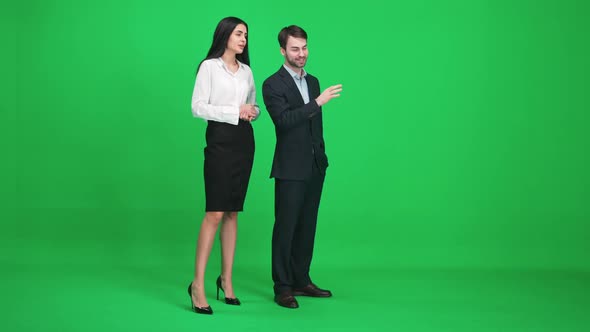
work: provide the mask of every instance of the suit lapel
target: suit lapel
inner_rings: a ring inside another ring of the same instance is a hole
[[[296,85],[293,78],[290,74],[282,65],[279,71],[279,76],[280,74],[281,78],[289,88],[289,93],[291,93],[297,97],[300,102],[301,105],[305,104],[304,103],[303,97],[302,97],[298,87]],[[308,91],[309,89],[309,84],[308,86]]]
[[[308,89],[308,93],[310,100],[312,100],[319,96],[319,87],[316,80],[315,79],[311,79],[309,73],[306,78],[307,85]]]

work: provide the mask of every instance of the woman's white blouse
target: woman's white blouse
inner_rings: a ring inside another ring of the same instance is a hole
[[[192,112],[194,116],[209,121],[209,120],[237,125],[239,121],[239,106],[245,104],[252,104],[256,105],[256,92],[252,72],[250,67],[238,61],[239,65],[238,70],[234,73],[228,70],[221,58],[204,60],[198,71],[192,97]],[[255,108],[258,110],[257,118],[259,113],[258,107]]]

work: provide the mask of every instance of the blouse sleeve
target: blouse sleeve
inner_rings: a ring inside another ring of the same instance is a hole
[[[253,121],[257,120],[260,114],[260,110],[259,107],[256,102],[256,93],[255,84],[252,73],[250,71],[249,80],[249,91],[247,99],[247,103],[250,104],[254,105],[257,112],[256,116],[251,120]]]

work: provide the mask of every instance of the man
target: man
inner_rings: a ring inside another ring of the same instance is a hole
[[[325,174],[328,164],[323,137],[322,116],[322,106],[339,95],[342,90],[341,85],[331,86],[320,94],[319,80],[304,70],[308,55],[306,31],[297,26],[292,25],[282,29],[278,37],[281,53],[285,59],[283,66],[274,74],[264,81],[262,92],[265,104],[275,126],[276,144],[271,174],[271,178],[275,178],[275,219],[272,242],[272,276],[274,283],[275,302],[281,306],[289,308],[299,308],[295,296],[330,297],[332,292],[317,287],[312,281],[309,274],[313,251],[318,211]]]

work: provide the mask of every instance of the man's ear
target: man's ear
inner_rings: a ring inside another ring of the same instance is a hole
[[[284,57],[286,54],[286,50],[281,47],[280,50],[281,53]]]

